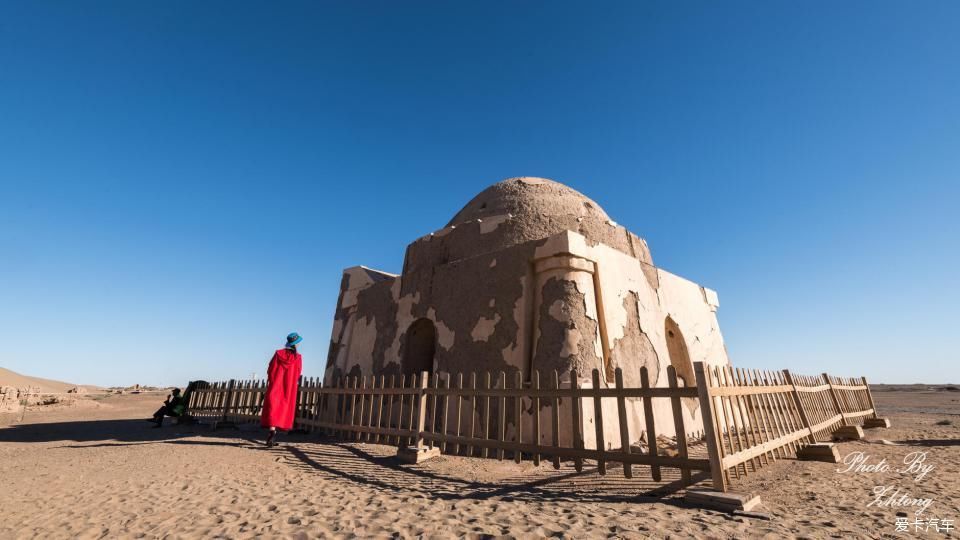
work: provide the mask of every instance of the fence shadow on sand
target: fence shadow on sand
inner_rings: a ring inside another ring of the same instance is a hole
[[[657,502],[681,505],[679,494],[688,484],[683,481],[678,470],[674,475],[666,474],[659,483],[642,474],[630,479],[598,475],[594,464],[586,463],[581,473],[575,470],[573,463],[564,463],[558,471],[547,462],[536,468],[528,463],[520,467],[512,463],[455,456],[446,456],[415,465],[402,464],[394,457],[395,448],[389,446],[328,441],[298,443],[268,450],[286,459],[292,466],[323,477],[341,479],[381,490],[442,500],[500,499],[524,501],[619,502]],[[482,467],[488,471],[481,475],[473,474]],[[705,473],[695,480],[710,480]]]
[[[267,452],[304,473],[334,480],[350,482],[401,495],[443,500],[477,500],[494,498],[503,500],[534,501],[657,502],[682,506],[680,495],[684,487],[679,471],[664,470],[662,482],[654,482],[641,465],[633,465],[638,474],[631,479],[610,475],[605,477],[597,474],[596,464],[587,460],[581,472],[576,471],[572,462],[564,462],[558,471],[545,461],[538,468],[529,463],[517,465],[510,461],[446,456],[415,465],[402,464],[395,457],[396,448],[392,446],[339,441],[314,434],[288,436],[280,447],[265,448],[255,429],[212,429],[199,425],[168,425],[155,430],[144,419],[111,419],[18,424],[0,428],[0,443],[62,443],[56,447],[77,450],[159,444],[194,446],[227,446]],[[608,462],[608,468],[617,468],[618,464]],[[695,480],[709,480],[705,474]]]

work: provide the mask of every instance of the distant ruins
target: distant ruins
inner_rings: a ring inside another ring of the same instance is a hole
[[[26,394],[26,391],[22,392],[16,388],[12,387],[0,387],[0,413],[20,412],[21,408],[21,393]]]
[[[401,276],[357,266],[343,272],[325,375],[328,384],[342,376],[399,375],[426,371],[432,373],[507,372],[510,381],[518,369],[526,382],[537,369],[543,382],[557,369],[562,383],[569,385],[571,369],[577,369],[583,386],[591,386],[591,370],[600,369],[602,385],[613,386],[615,368],[622,368],[625,387],[640,387],[640,367],[647,367],[651,386],[667,386],[666,366],[675,366],[681,385],[695,386],[692,361],[724,366],[729,363],[716,317],[717,293],[654,266],[646,241],[611,220],[599,205],[571,188],[551,180],[527,177],[506,179],[482,191],[451,219],[447,226],[412,242],[407,248]],[[654,411],[665,435],[672,435],[672,414],[668,400],[659,400]],[[683,412],[687,427],[701,425],[696,398],[684,398]],[[631,433],[641,434],[643,413],[641,400],[631,401]]]

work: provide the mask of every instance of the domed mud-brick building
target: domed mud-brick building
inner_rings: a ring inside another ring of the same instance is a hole
[[[655,267],[646,242],[612,220],[597,203],[565,185],[546,179],[525,177],[506,179],[480,192],[442,228],[408,245],[401,276],[357,266],[343,272],[325,375],[327,384],[341,376],[434,373],[506,372],[512,382],[518,369],[526,382],[536,369],[545,385],[556,369],[568,386],[571,368],[579,371],[584,386],[590,386],[592,369],[600,369],[602,385],[614,385],[614,368],[622,368],[625,387],[640,386],[640,367],[647,366],[651,386],[668,386],[666,366],[675,366],[681,385],[694,386],[693,361],[726,366],[728,360],[716,316],[718,301],[716,292]],[[658,431],[671,436],[674,424],[669,400],[653,400]],[[685,397],[684,415],[688,431],[700,430],[701,423],[697,400]],[[639,436],[643,429],[642,401],[630,400],[630,432]],[[617,423],[607,423],[608,441],[618,440]],[[591,407],[585,407],[584,423],[592,422]],[[584,426],[588,439],[594,429]]]

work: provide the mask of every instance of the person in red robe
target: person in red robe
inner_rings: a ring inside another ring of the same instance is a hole
[[[295,346],[303,339],[295,332],[288,335],[285,348],[276,351],[269,364],[267,374],[267,387],[261,414],[261,425],[270,430],[266,440],[266,446],[276,446],[275,438],[277,429],[287,431],[292,428],[294,420],[299,381],[302,370],[302,359]]]

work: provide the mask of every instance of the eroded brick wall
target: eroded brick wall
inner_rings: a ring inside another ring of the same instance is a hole
[[[13,387],[0,387],[0,413],[7,412],[17,412],[20,408],[20,401],[18,389]]]

